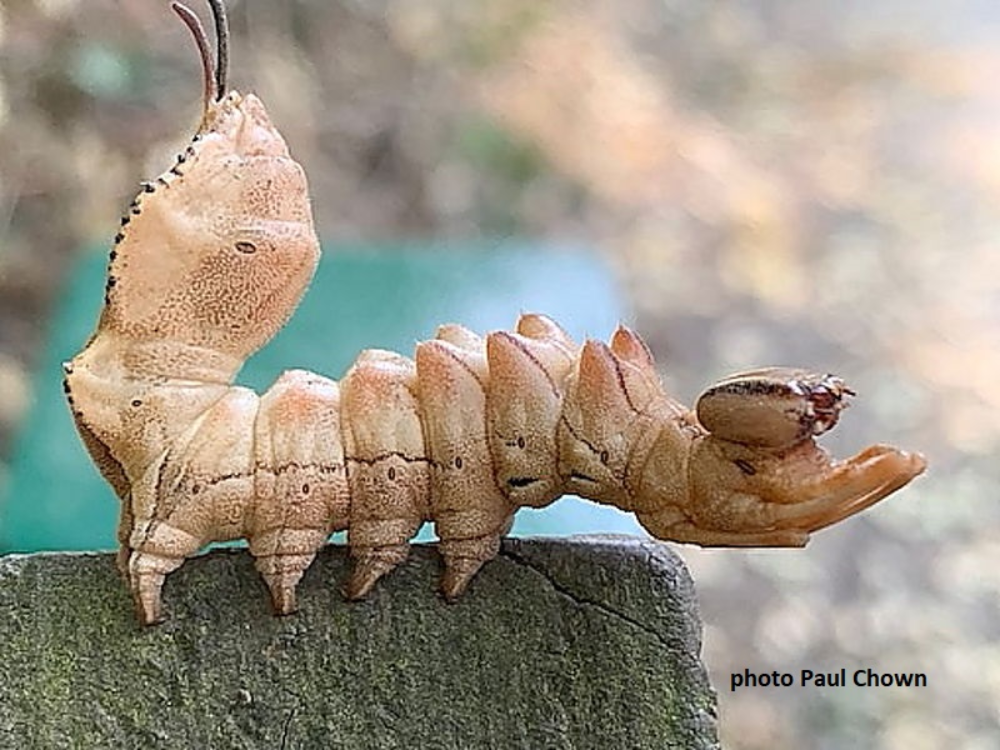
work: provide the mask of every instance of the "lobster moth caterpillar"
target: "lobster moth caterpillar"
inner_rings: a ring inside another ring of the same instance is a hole
[[[575,343],[553,320],[538,314],[521,315],[514,329],[480,336],[458,325],[443,325],[434,339],[417,344],[413,358],[381,350],[363,351],[340,382],[302,370],[286,371],[263,396],[232,383],[244,360],[268,341],[290,317],[312,277],[319,255],[306,178],[257,96],[226,90],[226,17],[220,0],[211,0],[217,34],[216,61],[197,16],[179,3],[173,7],[194,34],[204,69],[205,103],[201,126],[174,166],[144,187],[125,216],[111,252],[105,302],[94,335],[65,368],[64,388],[80,436],[98,468],[122,501],[118,559],[143,625],[161,621],[163,578],[210,542],[245,538],[279,615],[294,612],[296,584],[332,531],[345,530],[354,564],[343,593],[359,599],[408,555],[409,541],[424,522],[434,522],[444,566],[441,588],[447,600],[460,596],[481,566],[494,557],[519,507],[544,507],[568,492],[630,512],[657,539],[711,546],[803,547],[811,535],[876,503],[924,471],[922,456],[878,444],[845,461],[832,460],[814,438],[834,426],[851,392],[839,378],[784,368],[762,369],[725,379],[702,394],[693,413],[664,392],[649,350],[637,334],[621,326],[608,342]]]

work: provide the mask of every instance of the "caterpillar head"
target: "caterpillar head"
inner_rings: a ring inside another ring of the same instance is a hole
[[[716,531],[737,532],[728,538],[719,533],[720,544],[767,546],[804,546],[810,534],[856,514],[898,490],[924,471],[926,462],[922,455],[882,445],[871,446],[845,461],[834,460],[814,439],[834,427],[852,392],[839,377],[780,367],[756,370],[732,376],[705,390],[696,406],[699,422],[710,432],[692,445],[688,468],[690,491],[698,522]]]
[[[813,532],[836,523],[868,507],[901,488],[925,469],[924,457],[882,445],[874,445],[845,461],[835,461],[815,443],[815,437],[833,427],[851,392],[838,378],[775,367],[734,376],[707,390],[698,401],[697,416],[679,407],[664,395],[650,355],[636,335],[620,328],[609,345],[587,342],[567,391],[560,445],[561,472],[571,492],[635,512],[641,524],[656,538],[712,546],[803,546]]]
[[[226,90],[226,22],[221,0],[211,0],[218,37],[218,68],[212,64],[203,27],[190,9],[175,3],[173,8],[192,31],[201,54],[205,76],[205,107],[201,124],[194,138],[172,168],[144,186],[123,221],[112,254],[101,328],[138,341],[169,340],[241,360],[263,345],[289,318],[309,283],[319,255],[305,176],[257,96]]]

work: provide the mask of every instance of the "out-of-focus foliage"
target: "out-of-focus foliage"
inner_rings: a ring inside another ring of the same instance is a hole
[[[234,83],[258,91],[311,176],[320,231],[327,238],[465,237],[503,232],[585,240],[606,249],[636,304],[638,328],[649,338],[673,390],[689,400],[704,383],[734,369],[765,363],[790,363],[837,371],[862,395],[827,444],[841,454],[878,440],[923,450],[932,462],[928,476],[867,514],[817,538],[806,552],[683,551],[698,582],[707,627],[706,656],[720,693],[724,741],[728,748],[993,748],[1000,704],[1000,504],[996,503],[1000,444],[1000,121],[1000,11],[993,4],[887,0],[860,3],[664,0],[497,0],[487,3],[402,0],[280,3],[245,0],[232,3]],[[70,255],[92,238],[110,237],[138,179],[166,167],[197,119],[200,71],[185,31],[159,0],[16,0],[0,3],[0,452],[28,399],[58,396],[32,393],[29,371]],[[928,689],[726,690],[731,670],[835,670],[842,666],[928,673]]]

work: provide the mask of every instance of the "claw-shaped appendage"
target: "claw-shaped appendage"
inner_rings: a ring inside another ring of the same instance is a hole
[[[710,546],[804,546],[812,533],[846,519],[885,498],[923,472],[927,464],[923,456],[882,445],[871,446],[846,461],[833,460],[813,439],[833,427],[853,392],[839,378],[784,368],[772,368],[735,375],[709,388],[699,399],[695,413],[707,433],[693,442],[688,465],[688,506],[682,519],[675,513],[639,514],[641,522],[658,537]]]

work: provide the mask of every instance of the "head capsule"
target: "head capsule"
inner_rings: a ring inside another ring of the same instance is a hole
[[[787,448],[824,433],[835,426],[842,410],[849,405],[848,397],[855,394],[840,378],[828,374],[823,375],[792,368],[772,367],[733,375],[710,387],[699,397],[696,407],[698,421],[716,438],[754,447],[767,448]]]

